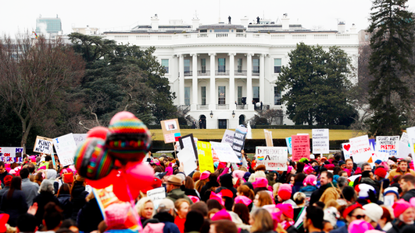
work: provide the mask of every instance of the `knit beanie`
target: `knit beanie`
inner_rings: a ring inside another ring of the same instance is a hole
[[[407,210],[407,209],[412,207],[410,203],[402,199],[399,200],[392,205],[394,206],[392,206],[395,218],[399,218],[400,215]]]
[[[379,167],[375,170],[375,175],[379,176],[381,178],[385,178],[386,174],[387,174],[387,170],[385,168]]]
[[[218,212],[216,214],[215,213],[211,219],[212,221],[221,220],[228,220],[232,221],[231,215],[227,212],[225,208],[224,208]]]
[[[367,204],[362,207],[363,211],[367,217],[369,217],[372,221],[377,222],[380,220],[383,213],[383,208],[378,205],[374,203],[370,203],[368,204]]]
[[[399,191],[397,187],[394,187],[393,186],[386,188],[384,191],[384,195],[385,197],[388,193],[392,193],[395,194],[398,199],[399,199]]]
[[[375,164],[379,164],[378,165],[382,163],[382,160],[379,159],[375,161]]]
[[[125,229],[123,227],[126,221],[128,212],[130,207],[130,205],[126,203],[115,203],[106,208],[105,211],[105,217],[106,215],[105,221],[107,225],[107,228],[118,229]]]
[[[348,232],[351,233],[364,233],[369,230],[373,230],[374,229],[371,224],[363,220],[356,220],[352,222],[351,222],[348,227]]]
[[[289,184],[281,184],[278,191],[278,195],[283,201],[287,200],[291,198],[292,190],[292,186]]]
[[[210,172],[209,171],[206,171],[202,172],[200,176],[200,180],[204,180],[209,178]]]
[[[294,212],[293,208],[291,204],[277,204],[276,207],[278,209],[288,218],[292,220],[293,218],[294,220]]]
[[[255,182],[252,183],[252,184],[255,190],[256,187],[257,188],[267,187],[268,183],[268,180],[266,178],[260,177],[258,178],[256,178]]]
[[[304,180],[304,181],[303,185],[305,186],[309,185],[314,186],[317,184],[317,177],[314,175],[308,175]]]
[[[333,225],[331,226],[336,226],[337,220],[338,220],[340,216],[338,210],[334,207],[329,207],[325,209],[324,210],[324,220],[328,221]]]
[[[374,193],[375,192],[375,188],[373,186],[366,184],[363,183],[358,185],[355,188],[356,192],[358,193],[358,197],[361,198],[368,198],[369,196],[369,191],[371,191],[371,189]]]
[[[243,174],[243,178],[246,182],[248,180],[251,175],[251,173],[249,172],[245,172],[244,176]]]

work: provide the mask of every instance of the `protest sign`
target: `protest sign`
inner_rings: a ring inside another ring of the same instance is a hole
[[[53,153],[53,139],[39,136],[37,136],[35,142],[33,151],[35,152],[42,153],[50,155]]]
[[[200,172],[203,172],[207,170],[213,173],[214,171],[212,153],[211,145],[209,142],[205,142],[199,141],[197,143],[198,156],[199,160],[199,168]]]
[[[269,130],[264,129],[265,138],[267,147],[273,147],[272,131],[267,131]]]
[[[350,143],[342,143],[342,149],[345,160],[350,159],[351,155],[351,147]]]
[[[234,135],[234,139],[233,143],[232,148],[233,149],[240,160],[242,159],[242,155],[241,152],[244,147],[245,138],[248,131],[246,127],[243,125],[239,125],[236,129]]]
[[[179,119],[172,119],[168,120],[165,120],[160,122],[161,125],[165,143],[173,143],[177,141],[179,141],[179,139],[181,136],[178,120]]]
[[[188,135],[184,136],[178,139],[180,144],[181,150],[185,148],[188,148],[190,152],[194,155],[194,160],[197,160],[197,152],[195,140],[192,133]]]
[[[53,139],[53,144],[56,150],[60,163],[62,167],[69,165],[72,165],[74,161],[74,155],[76,151],[77,147],[72,133],[70,133]]]
[[[353,161],[356,163],[360,163],[367,162],[371,159],[371,154],[372,154],[369,143],[368,135],[352,138],[348,141],[350,141],[351,149],[351,153],[353,157]]]
[[[154,205],[154,209],[157,209],[160,202],[162,200],[166,198],[166,192],[164,187],[160,187],[158,188],[157,188],[147,191],[147,197],[153,201]]]
[[[288,153],[291,154],[292,154],[292,141],[291,137],[287,137],[286,140],[287,147],[288,149]]]
[[[298,161],[302,158],[305,158],[310,159],[310,148],[309,135],[307,134],[305,135],[295,135],[291,136],[292,140],[292,160],[294,161]]]
[[[248,139],[252,139],[252,130],[250,125],[250,121],[248,121],[247,127],[247,131],[246,138]]]
[[[264,164],[267,170],[286,171],[287,169],[287,162],[288,152],[287,147],[256,147],[256,152],[255,157],[258,162],[257,164]]]
[[[235,132],[231,130],[225,130],[223,137],[221,142],[223,143],[227,143],[231,145],[231,146],[233,145],[234,137]]]
[[[329,152],[329,129],[312,129],[312,147],[313,153],[318,154],[330,153]]]
[[[399,136],[376,136],[376,152],[389,154],[389,157],[395,156],[395,158],[398,154],[399,146]]]
[[[220,162],[227,162],[236,163],[240,163],[240,161],[233,150],[229,144],[224,143],[210,142],[211,144],[212,149],[216,154]]]
[[[23,158],[22,156],[23,152],[23,148],[21,147],[0,147],[0,161],[4,162],[5,163],[23,162]]]
[[[87,134],[73,134],[73,136],[77,146],[78,146],[86,140],[87,136]]]
[[[411,127],[406,129],[408,136],[408,142],[410,146],[411,150],[410,149],[412,157],[414,158],[415,154],[414,152],[415,136],[415,127]]]
[[[185,147],[177,155],[180,162],[181,163],[183,163],[184,172],[186,176],[188,175],[196,169],[197,167],[196,161],[194,157],[194,153],[188,148],[190,147]]]

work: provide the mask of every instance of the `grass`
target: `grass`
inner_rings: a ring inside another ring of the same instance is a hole
[[[191,134],[200,140],[222,139],[223,135],[225,131],[224,129],[181,129],[181,135],[183,136]],[[312,129],[267,129],[272,132],[273,139],[284,139],[293,135],[300,133],[308,133],[311,138]],[[330,140],[347,140],[354,137],[359,136],[364,134],[351,130],[330,130],[329,132]],[[152,133],[153,137],[152,139],[158,141],[164,141],[163,135],[161,129],[153,129],[149,131]],[[264,130],[262,129],[252,129],[252,139],[265,139]]]

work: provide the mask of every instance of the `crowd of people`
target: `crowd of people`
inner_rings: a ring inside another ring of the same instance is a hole
[[[357,164],[338,153],[324,157],[317,155],[310,155],[310,159],[304,158],[299,161],[292,161],[288,159],[286,171],[268,171],[264,164],[249,158],[242,153],[247,162],[239,165],[215,161],[213,171],[199,171],[199,167],[190,174],[185,175],[183,166],[176,158],[165,156],[157,157],[149,156],[144,160],[153,167],[155,173],[153,187],[165,189],[165,199],[154,201],[143,192],[137,199],[133,209],[138,217],[143,233],[159,232],[168,233],[243,233],[255,232],[302,233],[308,232],[343,233],[387,232],[392,233],[408,233],[415,230],[415,173],[412,158],[398,159],[392,156],[386,161],[377,160],[372,165],[368,163]],[[0,161],[0,232],[59,232],[66,233],[89,232],[135,232],[128,228],[128,213],[131,209],[131,205],[112,205],[105,209],[105,219],[97,200],[84,178],[78,175],[73,167],[60,167],[58,158],[53,162],[50,156],[41,155],[34,159],[29,157],[21,164],[5,164]]]

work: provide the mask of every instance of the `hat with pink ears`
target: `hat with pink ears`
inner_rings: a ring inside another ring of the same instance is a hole
[[[314,175],[308,175],[304,180],[303,185],[306,186],[310,185],[313,186],[317,185],[317,177]]]
[[[234,203],[236,204],[241,203],[247,206],[252,203],[252,200],[249,198],[245,196],[241,195],[242,196],[237,196],[235,199]]]
[[[351,233],[365,233],[367,231],[372,230],[374,229],[372,225],[369,223],[363,220],[355,220],[350,223],[348,227],[348,232]]]
[[[204,180],[209,178],[207,177],[209,177],[211,173],[209,171],[205,171],[201,173],[200,180]]]

